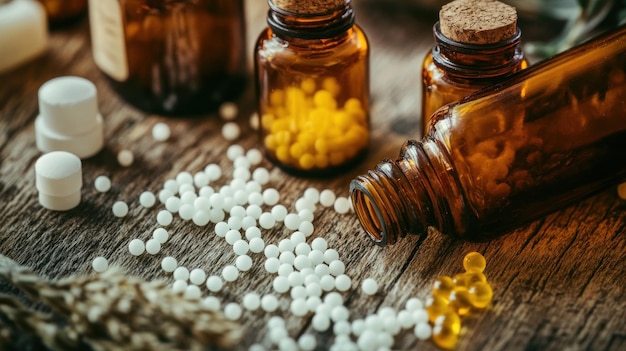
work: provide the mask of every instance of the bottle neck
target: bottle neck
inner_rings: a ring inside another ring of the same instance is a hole
[[[351,5],[350,0],[346,0],[343,5],[322,13],[300,13],[287,11],[282,9],[275,4],[273,0],[268,0],[269,8],[267,19],[268,25],[275,34],[286,37],[302,39],[321,39],[332,38],[346,32],[354,25],[355,15],[354,11]]]
[[[466,79],[493,79],[510,74],[518,70],[524,60],[524,55],[520,44],[521,40],[521,32],[518,27],[514,36],[506,40],[491,44],[471,44],[459,42],[450,39],[442,34],[440,28],[438,21],[433,28],[434,36],[436,44],[432,51],[433,60],[436,65],[450,75]]]
[[[427,233],[428,226],[432,226],[442,231],[453,233],[461,221],[461,195],[447,156],[432,138],[426,137],[420,141],[410,140],[403,145],[399,158],[395,161],[388,159],[384,160],[373,170],[353,180],[349,186],[354,209],[364,229],[375,243],[382,246],[394,243],[408,234],[415,235],[423,235]]]

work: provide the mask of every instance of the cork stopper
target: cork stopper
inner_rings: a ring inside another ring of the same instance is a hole
[[[495,0],[455,0],[443,6],[439,13],[440,31],[445,37],[458,42],[470,44],[491,44],[506,40],[514,36],[516,32],[517,22],[517,17],[516,8]]]
[[[344,6],[346,4],[346,0],[272,0],[275,6],[285,11],[301,14],[318,14],[327,13]]]

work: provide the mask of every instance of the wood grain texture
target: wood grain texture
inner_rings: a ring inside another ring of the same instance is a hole
[[[134,110],[111,91],[91,58],[87,19],[73,26],[53,31],[48,54],[0,78],[0,252],[46,277],[55,278],[91,271],[91,260],[99,254],[132,273],[149,278],[169,278],[160,268],[160,259],[169,254],[189,268],[201,267],[211,274],[219,273],[224,265],[234,263],[235,255],[230,247],[214,235],[211,225],[202,228],[177,219],[170,228],[171,239],[158,255],[129,256],[126,245],[132,238],[148,239],[155,228],[158,208],[142,209],[137,200],[143,190],[158,191],[165,180],[184,170],[195,172],[215,161],[227,171],[221,181],[231,176],[232,168],[224,155],[229,144],[221,136],[221,120],[212,114],[200,119],[168,119]],[[384,305],[400,309],[411,296],[427,297],[435,277],[460,273],[462,256],[476,249],[487,257],[486,273],[494,289],[494,300],[491,308],[465,319],[458,350],[623,350],[626,346],[626,255],[625,203],[610,190],[550,215],[488,243],[471,243],[456,241],[433,231],[425,238],[407,238],[390,247],[376,247],[368,240],[353,214],[337,215],[331,208],[316,211],[315,236],[323,236],[347,264],[347,272],[353,279],[353,289],[343,294],[351,313],[351,319],[362,318]],[[371,40],[372,147],[365,161],[346,174],[330,179],[306,179],[292,177],[264,162],[271,172],[270,184],[281,191],[281,203],[292,205],[307,187],[329,188],[346,197],[348,182],[386,157],[395,158],[404,140],[419,137],[420,63],[432,43],[432,14],[425,15],[399,6],[385,6],[370,2],[357,5],[357,19]],[[105,119],[106,148],[96,156],[83,162],[82,204],[72,211],[57,213],[40,208],[34,184],[34,162],[40,154],[35,147],[33,125],[37,112],[37,89],[48,79],[64,75],[78,75],[93,81],[99,90],[99,107]],[[263,255],[253,255],[254,268],[217,295],[225,302],[240,301],[246,291],[271,292],[272,277],[263,270]],[[289,317],[287,296],[281,296],[279,315],[286,315],[291,336],[313,331],[319,344],[318,351],[330,348],[333,333],[314,333],[309,318]],[[254,109],[254,94],[251,83],[243,96],[237,101],[242,111],[237,121],[244,131],[238,143],[247,148],[258,146],[257,136],[248,124],[248,117]],[[241,349],[257,341],[267,344],[265,323],[270,314],[245,312],[241,321],[245,334]],[[266,1],[247,0],[248,38],[250,53],[257,34],[265,25]],[[394,350],[437,350],[432,342],[418,342],[410,330],[397,335]],[[172,138],[165,143],[155,142],[150,135],[153,124],[165,120],[172,128]],[[132,149],[137,159],[133,167],[123,168],[116,164],[115,155],[122,148]],[[381,287],[375,296],[365,296],[358,285],[367,277],[375,277]],[[114,186],[108,193],[94,191],[93,180],[102,173],[111,177]],[[113,217],[110,206],[119,199],[130,203],[130,214],[122,219]],[[290,233],[281,227],[264,234],[265,243],[276,243]],[[0,282],[0,291],[16,291]]]

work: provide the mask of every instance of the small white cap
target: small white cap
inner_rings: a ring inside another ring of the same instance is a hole
[[[44,208],[55,211],[66,211],[75,208],[80,202],[81,198],[81,194],[80,190],[76,192],[66,196],[53,196],[45,194],[41,192],[39,194],[39,202]]]
[[[36,187],[39,192],[50,197],[57,197],[60,199],[48,199],[53,202],[63,202],[70,200],[65,198],[71,195],[75,197],[74,193],[79,192],[82,186],[82,178],[81,161],[77,156],[65,151],[55,151],[40,156],[35,165],[36,181]]]
[[[38,93],[40,114],[43,118],[43,122],[49,130],[67,136],[75,136],[84,134],[94,130],[97,126],[97,122],[96,117],[99,115],[97,103],[97,91],[95,85],[87,79],[71,76],[65,76],[52,79],[43,84],[40,88]]]
[[[81,158],[87,158],[93,156],[101,150],[104,144],[103,133],[103,122],[102,118],[99,114],[94,121],[96,121],[95,128],[82,134],[70,136],[58,133],[48,128],[44,123],[44,120],[40,114],[35,121],[35,129],[36,145],[39,150],[44,153],[54,151],[66,151],[74,154]]]

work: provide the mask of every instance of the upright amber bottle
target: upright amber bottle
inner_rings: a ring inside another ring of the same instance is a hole
[[[366,152],[369,136],[369,49],[365,34],[354,22],[355,14],[349,0],[321,0],[315,1],[269,0],[268,26],[258,38],[255,51],[255,62],[262,142],[267,156],[271,161],[287,171],[298,174],[309,175],[333,173],[357,161]]]
[[[185,115],[206,112],[216,108],[223,101],[236,97],[244,87],[246,74],[245,21],[243,0],[90,0],[89,7],[93,54],[95,63],[106,75],[114,89],[127,101],[144,111],[169,115]]]
[[[87,9],[87,0],[38,0],[44,7],[48,16],[49,23],[53,26],[67,22],[73,21],[85,13]]]
[[[436,46],[428,53],[423,62],[422,81],[422,129],[426,135],[432,114],[439,108],[449,103],[455,102],[481,88],[491,85],[528,66],[520,44],[521,32],[517,24],[517,14],[515,8],[495,0],[456,0],[443,6],[439,14],[439,21],[434,25],[433,29]]]
[[[439,110],[434,117],[429,133],[420,141],[409,141],[404,145],[397,161],[384,160],[372,171],[351,181],[351,194],[354,208],[366,232],[379,244],[393,243],[407,234],[424,235],[429,225],[443,232],[469,240],[487,240],[602,189],[626,177],[626,162],[622,162],[626,149],[626,26],[616,31],[565,52],[516,74],[496,86],[484,89]]]

